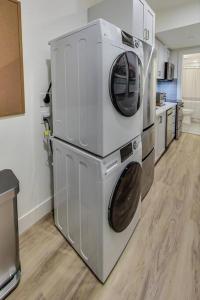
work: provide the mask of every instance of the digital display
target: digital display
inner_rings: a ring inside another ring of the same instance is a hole
[[[121,162],[123,162],[127,159],[133,154],[133,150],[132,143],[129,143],[129,144],[125,146],[125,147],[120,150],[121,158]]]

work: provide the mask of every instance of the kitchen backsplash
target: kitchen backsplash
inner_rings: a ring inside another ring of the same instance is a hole
[[[166,93],[166,99],[175,100],[177,99],[177,79],[176,79],[172,81],[157,81],[157,92],[162,92]]]

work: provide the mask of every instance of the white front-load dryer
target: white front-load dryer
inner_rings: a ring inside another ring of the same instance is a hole
[[[141,137],[139,136],[126,145],[105,158],[99,158],[59,140],[55,138],[53,139],[54,157],[54,208],[55,224],[72,246],[79,254],[85,262],[101,281],[104,282],[112,270],[126,246],[140,218],[141,212],[141,175],[142,171],[141,166],[142,158]]]
[[[53,120],[54,136],[97,155],[104,157],[127,143],[142,133],[143,113],[142,103],[143,95],[143,43],[122,31],[117,27],[101,19],[90,23],[84,27],[62,36],[50,42],[51,48],[52,74]]]

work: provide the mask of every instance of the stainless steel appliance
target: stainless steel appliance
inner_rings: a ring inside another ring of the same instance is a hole
[[[18,232],[17,200],[17,194],[19,190],[19,184],[17,179],[11,170],[4,170],[0,172],[0,300],[4,299],[17,285],[19,283],[20,275],[19,247]]]
[[[176,107],[172,108],[171,108],[167,110],[166,115],[166,147],[170,146],[169,145],[173,140],[175,136],[175,127],[176,111]]]
[[[173,80],[174,78],[174,68],[175,68],[174,64],[173,64],[169,62],[165,62],[164,79],[167,80]]]
[[[157,92],[156,95],[156,105],[159,106],[163,106],[165,104],[166,100],[166,93],[161,92]]]
[[[154,148],[155,140],[155,128],[154,124],[155,118],[155,113],[156,91],[156,54],[155,50],[152,54],[152,49],[148,45],[144,44],[145,63],[146,73],[144,87],[143,112],[143,124],[142,147],[142,164],[143,168],[142,183],[142,199],[144,198],[150,189],[154,179],[154,170],[155,152]]]
[[[183,106],[184,106],[182,101],[178,101],[180,102],[177,102],[176,113],[176,127],[175,138],[178,140],[180,137],[182,133],[182,128],[183,112]]]

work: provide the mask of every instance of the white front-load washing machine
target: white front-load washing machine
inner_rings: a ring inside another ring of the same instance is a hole
[[[101,281],[104,282],[112,270],[127,244],[140,218],[141,210],[141,175],[142,171],[141,167],[142,157],[141,138],[139,135],[137,138],[105,158],[100,158],[61,141],[55,138],[53,139],[54,157],[54,208],[55,224],[72,246]]]
[[[104,157],[127,143],[137,136],[141,134],[142,130],[143,116],[142,107],[143,91],[143,46],[141,42],[108,22],[100,19],[90,23],[84,27],[62,36],[50,42],[51,47],[53,111],[53,118],[54,136],[97,155]]]

